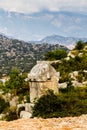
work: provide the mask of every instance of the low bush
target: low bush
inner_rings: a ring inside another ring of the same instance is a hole
[[[75,88],[71,87],[70,89],[68,86],[68,88],[60,90],[60,94],[56,95],[51,90],[46,93],[46,94],[42,96],[35,102],[35,106],[33,108],[33,117],[51,118],[55,117],[59,117],[74,116],[78,116],[82,114],[87,114],[87,87],[83,88]]]
[[[10,121],[18,119],[17,112],[16,111],[16,107],[13,107],[9,108],[5,117],[6,122],[7,121]]]
[[[7,107],[9,107],[9,103],[7,102],[0,96],[0,113],[4,112]]]
[[[45,54],[45,60],[51,60],[49,61],[56,60],[61,60],[63,58],[67,57],[67,52],[66,51],[61,49],[57,49],[57,50],[52,51]]]

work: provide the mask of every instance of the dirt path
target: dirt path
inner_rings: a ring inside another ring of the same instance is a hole
[[[83,115],[79,117],[73,117],[59,118],[43,119],[21,119],[9,122],[4,121],[0,121],[0,130],[87,130],[87,115]]]

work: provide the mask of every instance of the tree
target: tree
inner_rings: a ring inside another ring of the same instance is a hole
[[[81,50],[81,48],[82,50],[84,46],[82,41],[78,41],[76,44],[75,49]]]
[[[45,54],[45,59],[48,60],[52,60],[50,61],[55,60],[59,60],[66,57],[67,56],[67,52],[65,50],[57,49],[59,50],[55,50],[51,52],[49,52]]]
[[[20,93],[24,93],[25,91],[30,89],[29,88],[28,82],[25,81],[25,78],[28,76],[24,74],[20,74],[20,71],[16,68],[14,69],[13,69],[10,75],[10,77],[9,82],[8,80],[5,84],[4,90],[7,92],[9,92],[15,95],[19,94]],[[23,92],[23,91],[24,91],[24,92]]]

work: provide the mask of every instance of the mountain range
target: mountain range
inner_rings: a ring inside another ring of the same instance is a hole
[[[70,50],[66,47],[62,45],[57,44],[53,44],[43,43],[42,44],[38,43],[34,44],[36,43],[29,43],[21,40],[9,38],[6,36],[2,34],[0,36],[0,76],[9,74],[14,67],[18,68],[21,72],[29,72],[31,68],[35,65],[37,60],[44,60],[45,56],[46,53],[53,50],[58,49],[62,49],[68,51]]]
[[[31,68],[35,65],[37,60],[44,60],[45,58],[45,54],[50,51],[57,49],[62,49],[68,51],[74,46],[75,46],[75,43],[79,40],[87,41],[87,39],[85,38],[81,38],[65,37],[56,35],[48,36],[39,41],[32,41],[26,42],[21,40],[15,39],[9,37],[4,35],[5,34],[0,34],[0,75],[6,74],[6,75],[10,73],[12,68],[15,67],[16,67],[22,72],[29,72]]]
[[[87,41],[87,38],[81,38],[71,37],[67,37],[56,35],[50,35],[52,36],[48,36],[44,38],[39,41],[28,41],[31,43],[37,43],[42,44],[43,43],[56,44],[62,45],[68,47],[70,49],[72,49],[75,45],[77,41],[81,40],[85,42]]]

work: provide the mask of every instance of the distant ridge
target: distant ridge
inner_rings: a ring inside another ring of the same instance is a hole
[[[65,46],[69,48],[70,49],[72,49],[75,45],[76,42],[80,40],[84,41],[85,43],[87,40],[87,38],[82,38],[70,37],[66,37],[58,35],[50,35],[52,36],[48,36],[39,41],[29,41],[35,43],[41,43],[39,44],[43,43],[56,44],[64,45]]]
[[[75,45],[77,41],[82,40],[83,42],[87,42],[87,38],[73,37],[68,37],[57,35],[49,35],[51,36],[47,36],[40,40],[35,40],[35,39],[32,41],[28,41],[27,43],[41,44],[46,43],[51,44],[55,44],[53,45],[57,44],[67,47],[68,49],[72,49]],[[6,38],[13,39],[13,40],[17,38],[14,38],[13,38],[9,36],[4,35],[6,34],[0,33],[0,36],[2,36]],[[24,40],[20,40],[18,41],[22,41]],[[17,39],[17,40],[18,40],[19,39]]]

